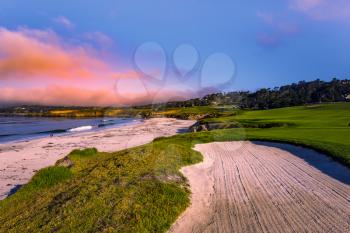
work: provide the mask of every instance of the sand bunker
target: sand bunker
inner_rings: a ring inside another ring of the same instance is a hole
[[[222,233],[241,232],[285,232],[350,232],[350,170],[327,157],[314,151],[299,147],[274,143],[230,142],[222,142],[197,145],[195,149],[201,152],[205,162],[181,169],[189,181],[192,191],[192,204],[180,217],[170,230],[170,232],[218,232]]]

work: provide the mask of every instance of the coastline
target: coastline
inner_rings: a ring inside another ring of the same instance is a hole
[[[75,133],[75,134],[55,136],[17,142],[12,142],[0,144],[0,200],[5,198],[23,184],[27,183],[36,172],[41,169],[55,164],[55,162],[65,156],[74,149],[78,149],[96,147],[99,151],[112,152],[144,144],[151,142],[155,138],[165,136],[170,136],[180,132],[191,126],[196,121],[186,120],[181,120],[170,118],[152,118],[144,121],[138,124],[133,124],[112,128],[90,132]]]
[[[79,119],[56,117],[20,117],[16,116],[12,117],[4,118],[0,116],[0,126],[5,128],[0,134],[0,144],[21,142],[43,138],[51,136],[57,136],[70,135],[79,133],[94,132],[112,128],[118,128],[127,125],[136,124],[140,123],[145,119],[139,118],[89,118]]]

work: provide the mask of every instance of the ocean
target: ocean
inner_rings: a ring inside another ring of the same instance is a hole
[[[110,117],[106,118],[86,118],[82,119],[62,118],[31,117],[4,117],[0,116],[0,143],[28,140],[36,138],[67,134],[73,134],[79,132],[95,131],[107,128],[118,127],[126,125],[140,123],[143,119],[127,118],[114,118]]]

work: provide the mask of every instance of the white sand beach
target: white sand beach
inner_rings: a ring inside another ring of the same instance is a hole
[[[349,218],[350,214],[350,173],[348,168],[319,153],[312,150],[285,144],[274,143],[248,142],[214,142],[216,143],[199,144],[194,148],[204,155],[204,162],[182,168],[183,174],[188,178],[192,193],[191,200],[191,205],[180,217],[170,230],[171,233],[236,232],[248,233],[253,232],[350,232]]]
[[[94,147],[100,151],[111,152],[144,144],[151,142],[154,138],[164,136],[170,136],[188,128],[196,121],[185,120],[181,120],[166,118],[154,118],[135,125],[130,125],[107,129],[95,132],[88,132],[70,135],[64,135],[30,140],[26,141],[0,144],[0,200],[6,198],[11,190],[28,182],[35,173],[40,169],[49,166],[54,165],[57,160],[65,156],[74,149]]]

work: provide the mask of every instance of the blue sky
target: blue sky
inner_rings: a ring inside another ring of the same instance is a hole
[[[162,1],[158,0],[146,1],[42,1],[0,0],[0,27],[11,32],[18,32],[24,28],[28,30],[51,31],[65,43],[75,47],[85,46],[92,48],[115,70],[126,72],[134,67],[133,58],[140,44],[150,41],[159,43],[165,51],[167,57],[171,58],[175,48],[184,43],[192,45],[198,52],[201,60],[199,67],[205,63],[205,59],[214,53],[226,54],[233,59],[236,71],[234,80],[224,90],[252,90],[262,87],[272,87],[302,80],[312,80],[317,78],[328,80],[334,77],[341,78],[349,78],[350,70],[350,3],[344,0],[277,0],[255,1],[225,1],[194,0]],[[2,82],[4,87],[18,87],[17,80],[8,78]],[[32,79],[27,84],[33,87],[39,82]],[[171,85],[176,86],[176,82],[172,82],[167,90],[171,89]],[[175,76],[171,71],[168,76]]]

